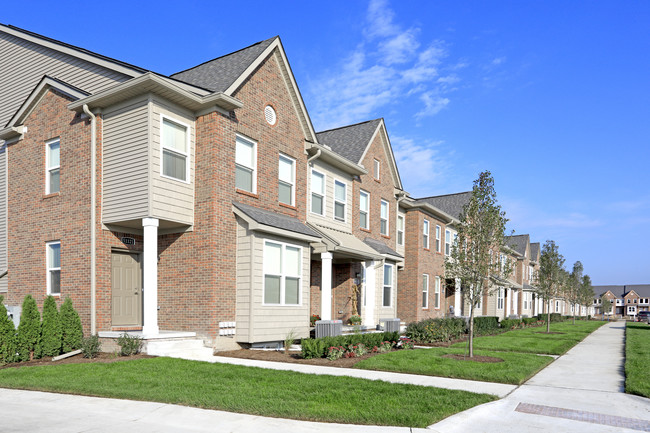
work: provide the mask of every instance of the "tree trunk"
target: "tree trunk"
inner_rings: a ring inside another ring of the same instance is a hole
[[[547,302],[547,333],[550,333],[550,316],[551,302],[550,297]]]
[[[469,357],[472,358],[473,356],[473,341],[474,325],[473,321],[474,315],[474,310],[473,305],[470,305],[470,309],[469,330]]]
[[[574,308],[573,321],[573,325],[575,325],[576,311],[575,312],[576,307],[575,309],[575,305],[574,303]]]

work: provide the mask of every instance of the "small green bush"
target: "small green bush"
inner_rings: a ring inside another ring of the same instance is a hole
[[[324,337],[316,339],[301,339],[302,357],[305,359],[318,358],[327,357],[329,347],[347,347],[350,345],[356,345],[363,344],[366,348],[378,346],[383,342],[388,341],[399,341],[399,333],[395,332],[385,332],[383,333],[377,333],[359,334],[331,337]]]
[[[535,317],[531,317],[533,318],[523,318],[523,323],[527,326],[537,325],[538,319]]]
[[[16,331],[13,322],[9,317],[6,309],[3,303],[5,299],[0,295],[0,364],[8,363],[16,361],[17,347],[17,342]]]
[[[62,349],[64,354],[80,348],[83,335],[81,320],[78,314],[74,308],[70,297],[66,297],[60,311],[62,332]]]
[[[479,317],[474,317],[474,331],[475,335],[484,335],[491,334],[499,332],[499,324],[498,317],[494,316],[483,316]]]
[[[414,322],[408,325],[406,329],[406,336],[411,340],[424,343],[445,342],[460,338],[466,331],[466,324],[464,318],[440,318],[436,319],[426,319],[419,322]]]
[[[130,335],[125,332],[117,339],[117,343],[120,347],[120,356],[127,356],[134,355],[140,352],[142,348],[143,344],[143,340],[139,337],[134,335]]]
[[[518,319],[502,319],[500,323],[501,328],[505,330],[509,330],[517,328],[522,322],[522,320]]]
[[[41,339],[41,317],[35,300],[31,295],[27,295],[23,301],[20,321],[17,332],[19,361],[29,361],[39,356]]]
[[[62,335],[60,315],[55,300],[53,296],[47,296],[44,302],[43,309],[43,319],[42,321],[40,353],[41,356],[49,356],[53,357],[61,354],[62,340]]]
[[[80,348],[84,357],[89,359],[95,358],[100,351],[101,347],[101,343],[99,339],[98,335],[91,335],[91,336],[83,338],[82,339]]]

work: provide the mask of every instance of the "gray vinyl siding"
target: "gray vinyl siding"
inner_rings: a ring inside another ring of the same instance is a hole
[[[150,150],[151,160],[150,168],[151,188],[151,216],[158,218],[192,225],[194,212],[194,151],[195,145],[194,116],[190,113],[176,107],[159,98],[154,97],[150,112],[151,132],[151,146]],[[161,114],[172,120],[189,126],[190,143],[188,179],[189,183],[161,176]]]
[[[102,222],[107,223],[149,217],[149,163],[148,159],[149,145],[149,106],[147,97],[131,101],[127,104],[107,110],[104,116],[103,179],[103,207]]]
[[[133,78],[123,74],[40,45],[35,44],[0,31],[0,127],[4,127],[45,74],[56,78],[90,93],[94,93],[120,82]]]

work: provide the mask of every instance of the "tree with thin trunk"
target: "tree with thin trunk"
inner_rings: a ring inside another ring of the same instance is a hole
[[[606,313],[611,313],[612,307],[612,303],[609,298],[605,295],[602,295],[601,300],[601,308],[603,317],[603,321]]]
[[[584,268],[581,262],[579,261],[574,263],[572,271],[567,277],[564,288],[564,295],[567,300],[573,306],[573,324],[575,324],[576,310],[576,305],[579,304],[581,298],[580,296],[582,285],[583,274]]]
[[[500,278],[511,273],[511,267],[509,263],[502,267],[498,258],[498,253],[503,249],[505,238],[505,227],[508,220],[497,201],[494,185],[494,181],[489,171],[481,172],[478,179],[474,181],[471,197],[462,210],[457,227],[457,237],[452,246],[450,254],[446,258],[445,265],[447,278],[459,280],[462,286],[463,300],[470,308],[469,327],[469,356],[473,358],[474,315],[474,311],[482,302],[484,295],[488,294],[491,278]],[[492,260],[492,252],[497,253],[497,260]]]
[[[587,308],[587,313],[589,308],[593,303],[595,296],[590,276],[585,274],[582,278],[579,294],[579,303]]]
[[[563,276],[562,272],[565,260],[559,252],[559,249],[554,240],[547,240],[543,245],[540,257],[540,264],[537,279],[537,294],[547,303],[547,333],[550,333],[550,322],[551,300],[555,298],[559,297]]]

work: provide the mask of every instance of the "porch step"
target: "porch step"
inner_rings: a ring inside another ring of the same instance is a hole
[[[199,360],[206,360],[213,356],[213,349],[209,347],[204,346],[203,340],[194,338],[188,338],[186,339],[162,340],[151,340],[147,341],[144,350],[147,354],[157,356],[163,356],[186,359]]]

